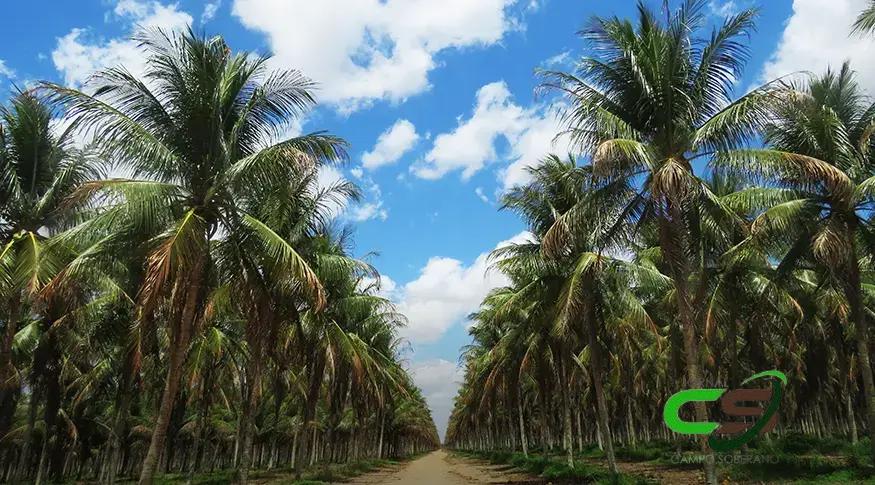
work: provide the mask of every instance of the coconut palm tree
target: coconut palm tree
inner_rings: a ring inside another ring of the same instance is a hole
[[[427,406],[401,365],[397,329],[406,321],[389,302],[375,294],[376,269],[348,255],[350,230],[334,231],[333,220],[339,208],[357,197],[358,189],[348,181],[321,188],[318,182],[320,166],[344,158],[344,141],[321,133],[284,139],[287,125],[313,104],[312,83],[295,72],[267,72],[264,58],[231,52],[221,39],[154,31],[139,37],[149,63],[141,80],[119,67],[98,72],[82,92],[50,83],[18,95],[0,113],[0,285],[2,337],[0,399],[0,476],[5,481],[81,479],[112,483],[120,476],[139,476],[143,484],[152,481],[160,462],[164,471],[196,472],[233,466],[241,483],[255,466],[305,465],[301,452],[320,464],[371,457],[402,456],[435,448],[439,440]],[[73,131],[96,140],[83,150],[71,146]]]
[[[875,193],[875,161],[870,153],[873,145],[871,126],[875,125],[875,105],[864,96],[847,62],[839,71],[828,70],[824,75],[791,85],[797,95],[783,105],[765,131],[765,139],[769,148],[721,153],[715,160],[717,166],[745,174],[755,181],[770,185],[741,194],[764,211],[753,221],[751,237],[772,253],[780,256],[784,269],[808,263],[823,272],[833,288],[840,288],[849,306],[849,318],[854,330],[863,383],[869,429],[875,429],[875,389],[869,357],[868,325],[862,291],[860,257],[875,251],[875,236],[868,216]],[[875,444],[871,452],[875,458]]]
[[[869,5],[859,14],[852,27],[852,32],[858,34],[871,34],[875,28],[875,2],[870,1]]]
[[[254,253],[270,254],[275,267],[288,281],[296,281],[308,295],[315,311],[324,306],[324,293],[312,269],[300,255],[265,224],[246,211],[240,200],[258,186],[289,183],[298,170],[343,158],[343,141],[333,136],[321,134],[305,135],[275,142],[287,124],[313,104],[312,83],[295,71],[266,72],[267,58],[232,53],[221,37],[210,38],[154,31],[137,37],[147,56],[147,70],[140,80],[123,68],[111,68],[93,75],[90,94],[53,84],[44,86],[83,130],[99,134],[99,145],[104,158],[123,165],[136,178],[103,180],[89,184],[80,196],[123,198],[126,213],[134,217],[124,223],[134,225],[152,235],[143,283],[139,292],[139,318],[149,320],[160,305],[166,305],[170,342],[167,375],[149,449],[140,475],[140,483],[152,483],[179,386],[188,347],[203,312],[208,288],[205,284],[215,270],[209,249],[211,238],[245,239]],[[112,207],[91,221],[92,225],[119,223]]]
[[[664,20],[640,2],[637,23],[617,18],[595,18],[581,34],[592,53],[579,61],[576,73],[544,72],[545,88],[563,93],[569,106],[563,116],[569,137],[584,154],[592,156],[594,173],[602,178],[606,189],[622,183],[633,189],[621,217],[622,224],[653,221],[658,228],[660,248],[675,289],[679,325],[682,331],[687,384],[694,388],[702,386],[702,370],[698,350],[700,336],[697,331],[703,317],[697,296],[704,293],[696,288],[709,282],[702,272],[702,262],[688,256],[703,253],[701,233],[702,211],[720,212],[721,208],[694,169],[694,164],[717,151],[744,146],[766,118],[777,97],[770,86],[757,89],[734,101],[731,97],[735,81],[740,77],[749,52],[741,40],[754,29],[755,10],[745,10],[725,20],[706,38],[698,35],[706,21],[707,1],[687,0],[674,13],[667,13]],[[583,211],[572,210],[544,237],[547,251],[560,251]],[[712,454],[707,456],[706,467],[708,483],[716,483]],[[696,406],[697,419],[706,420],[703,403]],[[701,440],[703,452],[708,451],[705,439]]]
[[[594,180],[589,166],[579,166],[573,157],[563,160],[553,154],[527,170],[533,182],[513,190],[504,197],[504,206],[521,214],[534,232],[539,231],[543,238],[557,220],[570,210],[587,211],[586,224],[578,224],[562,253],[553,253],[552,263],[562,270],[562,288],[556,305],[553,335],[558,336],[574,347],[573,341],[586,342],[582,350],[574,350],[585,356],[585,369],[594,392],[598,415],[600,441],[605,450],[610,470],[617,473],[606,398],[603,383],[608,371],[605,346],[605,329],[613,319],[651,327],[650,319],[637,296],[628,289],[649,285],[649,291],[660,291],[659,286],[667,283],[666,278],[657,271],[609,256],[605,252],[617,251],[624,247],[629,231],[610,223],[620,208],[609,200],[622,200],[622,194],[614,194],[609,198],[603,196],[608,192],[593,186]],[[510,269],[513,258],[496,263],[501,268]],[[574,358],[579,365],[581,358]]]
[[[36,316],[44,333],[59,316],[57,302],[38,301],[40,293],[62,263],[55,252],[47,248],[49,237],[73,223],[79,206],[68,202],[67,198],[84,183],[98,175],[90,157],[71,145],[71,126],[62,131],[55,122],[58,113],[32,91],[18,93],[7,106],[0,108],[0,238],[0,297],[4,303],[0,319],[4,323],[0,345],[0,436],[9,431],[17,401],[21,391],[22,378],[13,361],[13,347],[16,334],[32,316]],[[50,385],[53,397],[57,397],[58,348],[53,334],[47,334],[32,357],[30,376],[32,390],[42,389],[44,384]],[[28,432],[19,466],[20,473],[30,466],[32,432]],[[46,413],[54,424],[58,403],[54,398]],[[31,414],[35,413],[37,402],[36,395],[32,393],[30,399]]]

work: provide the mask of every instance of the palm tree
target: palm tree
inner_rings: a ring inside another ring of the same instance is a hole
[[[617,473],[607,402],[603,382],[608,371],[605,347],[606,329],[612,320],[620,320],[637,325],[652,326],[650,318],[631,289],[644,285],[651,291],[659,291],[666,283],[663,275],[646,267],[608,256],[605,252],[621,250],[628,241],[623,239],[629,231],[612,224],[605,225],[601,221],[612,221],[610,214],[617,212],[618,207],[607,204],[602,192],[593,187],[594,180],[589,166],[579,166],[573,157],[563,160],[553,154],[528,169],[533,182],[513,190],[504,197],[504,206],[522,214],[533,231],[543,238],[556,221],[572,209],[587,214],[575,216],[587,222],[578,225],[561,254],[553,254],[553,264],[562,269],[562,288],[558,299],[553,334],[570,343],[575,339],[586,344],[580,354],[586,358],[575,358],[576,363],[587,362],[589,380],[594,391],[598,416],[600,441],[605,450],[610,470]],[[509,267],[507,261],[500,261],[498,267]]]
[[[242,441],[241,458],[238,468],[239,479],[245,482],[250,464],[253,433],[253,414],[259,407],[263,373],[270,349],[270,345],[287,326],[296,326],[300,311],[306,303],[307,295],[294,278],[290,280],[287,268],[279,267],[273,253],[255,253],[246,238],[258,237],[258,232],[240,231],[241,238],[229,237],[217,245],[216,250],[224,278],[240,308],[239,313],[247,317],[246,333],[249,355],[241,434]],[[240,197],[239,204],[242,209],[264,225],[247,228],[268,233],[284,246],[277,245],[276,250],[285,251],[292,248],[312,266],[333,264],[334,275],[351,276],[355,270],[363,270],[371,275],[376,270],[341,254],[321,254],[319,241],[323,236],[331,208],[358,198],[358,188],[348,181],[341,181],[326,187],[318,187],[318,165],[296,170],[295,178],[284,185],[263,185]]]
[[[126,167],[135,178],[102,180],[88,184],[80,195],[84,198],[98,196],[124,200],[90,221],[90,225],[131,224],[152,235],[143,283],[139,292],[139,318],[148,321],[158,311],[167,314],[170,342],[167,375],[149,449],[143,463],[140,483],[152,483],[164,443],[190,341],[202,316],[211,273],[215,271],[209,248],[211,239],[245,239],[254,253],[270,254],[274,264],[290,280],[296,280],[317,310],[324,306],[324,291],[310,266],[291,246],[241,206],[241,199],[259,186],[288,184],[300,169],[343,158],[343,141],[327,134],[310,134],[274,142],[287,123],[313,105],[312,83],[295,71],[266,72],[267,58],[231,53],[223,39],[199,37],[193,34],[168,34],[159,30],[136,37],[147,55],[147,68],[142,81],[122,68],[111,68],[95,74],[91,81],[92,95],[53,84],[44,85],[56,100],[66,105],[68,115],[85,130],[99,134],[102,156]],[[126,222],[116,220],[122,209],[132,218]]]
[[[350,231],[334,233],[332,210],[357,197],[358,189],[348,182],[319,188],[319,166],[344,158],[343,141],[320,133],[282,140],[288,122],[312,105],[311,83],[295,72],[266,72],[265,58],[231,53],[221,39],[154,32],[139,37],[149,61],[146,76],[139,81],[121,67],[96,73],[85,93],[49,83],[16,96],[0,113],[0,293],[0,309],[0,439],[3,481],[82,479],[113,483],[117,477],[140,475],[141,482],[151,482],[160,460],[165,471],[195,472],[233,465],[241,482],[255,466],[303,465],[302,451],[323,465],[369,457],[404,456],[435,448],[439,440],[426,405],[399,362],[397,330],[405,318],[366,284],[378,274],[373,267],[348,255]],[[98,139],[85,150],[71,147],[73,129]],[[66,107],[65,118],[38,94]],[[128,177],[105,178],[104,171]]]
[[[875,191],[875,161],[870,153],[873,145],[871,125],[875,124],[875,105],[867,100],[856,82],[849,64],[845,63],[839,72],[829,70],[822,76],[791,86],[797,94],[777,112],[775,120],[767,127],[765,139],[770,148],[726,153],[717,156],[717,166],[744,173],[756,181],[779,185],[751,190],[742,195],[753,205],[765,209],[752,224],[752,238],[782,260],[781,266],[786,269],[809,263],[825,274],[831,286],[840,289],[849,306],[849,321],[853,325],[863,384],[869,430],[875,429],[875,389],[869,357],[868,325],[861,281],[860,256],[875,251],[875,237],[869,216]],[[875,458],[875,443],[871,454]]]
[[[859,14],[852,27],[852,33],[861,34],[871,34],[875,29],[875,2],[870,1],[869,6],[866,8]]]
[[[39,315],[43,330],[61,315],[48,315],[51,305],[37,305],[38,294],[50,280],[61,263],[47,247],[48,237],[74,222],[78,205],[69,203],[68,197],[84,183],[97,175],[91,160],[82,152],[71,147],[71,126],[60,132],[54,123],[57,113],[33,92],[19,92],[8,106],[0,108],[0,242],[0,298],[4,303],[0,318],[4,325],[0,345],[0,436],[9,431],[21,387],[21,378],[13,361],[13,344],[20,327],[33,315]],[[47,375],[47,361],[35,355],[30,377],[32,381],[57,383],[57,374]],[[29,431],[19,467],[30,467],[31,434]],[[57,355],[56,340],[43,340],[41,355]],[[30,400],[31,409],[35,411],[37,402],[33,393]],[[47,410],[48,415],[55,416],[54,412]]]
[[[639,4],[637,26],[628,20],[596,18],[581,34],[594,54],[579,61],[577,74],[545,71],[545,88],[563,93],[569,106],[564,116],[568,135],[585,154],[592,156],[594,173],[603,179],[604,188],[612,189],[623,182],[632,190],[643,180],[639,190],[633,190],[620,217],[620,222],[640,225],[652,220],[657,225],[661,249],[668,272],[674,284],[679,324],[682,331],[687,385],[696,388],[702,386],[702,372],[698,351],[700,322],[703,317],[698,287],[709,283],[702,271],[702,261],[688,257],[703,252],[703,241],[700,237],[703,211],[722,211],[694,170],[694,162],[719,150],[728,150],[744,145],[762,124],[775,100],[771,87],[762,87],[736,100],[731,99],[735,80],[740,78],[748,53],[741,39],[754,29],[755,10],[746,10],[725,20],[708,38],[696,37],[706,19],[707,1],[689,0],[663,20],[643,4]],[[571,210],[544,238],[547,251],[559,252],[583,211]],[[708,483],[716,483],[713,458],[703,438],[700,446],[708,455],[705,465]],[[696,405],[697,420],[706,420],[704,404]]]

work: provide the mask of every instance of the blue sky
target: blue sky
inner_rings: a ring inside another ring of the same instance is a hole
[[[274,67],[299,69],[320,83],[320,106],[288,130],[290,134],[328,129],[351,142],[350,163],[323,172],[325,182],[342,176],[360,183],[365,199],[338,215],[342,221],[356,225],[356,254],[379,253],[371,259],[383,275],[384,290],[410,318],[410,326],[403,332],[411,347],[406,356],[433,409],[439,428],[443,429],[460,374],[456,366],[460,347],[468,342],[465,319],[489,289],[503,283],[501,276],[487,271],[486,254],[502,242],[524,238],[524,228],[514,215],[497,211],[497,197],[510,186],[526,181],[523,167],[551,151],[568,152],[563,140],[551,143],[557,130],[550,98],[535,98],[536,68],[568,69],[584,51],[575,33],[594,15],[634,16],[634,1],[611,0],[229,0],[202,1],[100,0],[9,3],[3,7],[8,20],[0,34],[0,89],[9,92],[13,83],[23,86],[37,80],[59,81],[78,86],[97,68],[121,64],[138,73],[144,60],[128,37],[137,24],[194,29],[224,36],[233,49],[274,53]],[[845,36],[854,15],[863,8],[866,0],[713,0],[709,6],[713,23],[747,6],[760,7],[759,29],[751,38],[752,54],[745,77],[737,82],[740,93],[766,79],[798,71],[819,71],[846,58],[853,59],[867,88],[875,81],[875,66],[865,54],[872,41]],[[649,0],[657,9],[662,1]]]

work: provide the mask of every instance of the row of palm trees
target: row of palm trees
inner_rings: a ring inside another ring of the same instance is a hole
[[[875,200],[875,106],[859,87],[848,64],[822,75],[773,81],[733,100],[732,95],[749,53],[743,39],[755,28],[755,10],[744,10],[705,35],[707,2],[691,0],[663,16],[640,4],[637,19],[597,18],[581,33],[589,49],[574,73],[543,72],[544,89],[563,95],[565,132],[588,161],[550,156],[530,170],[532,182],[505,195],[502,207],[520,214],[532,234],[530,242],[495,250],[493,263],[512,283],[491,293],[473,315],[472,344],[464,354],[465,379],[456,399],[446,443],[458,448],[528,450],[534,443],[544,451],[559,446],[572,465],[574,450],[596,441],[604,449],[610,470],[617,472],[615,445],[671,437],[662,422],[662,406],[668,396],[684,388],[734,387],[756,372],[776,368],[786,373],[791,381],[782,402],[780,431],[796,430],[819,435],[846,433],[855,442],[861,428],[875,433],[875,397],[868,326],[875,315],[875,228],[872,217]],[[708,483],[717,483],[714,459],[703,436],[699,441]],[[698,402],[689,420],[709,421],[706,405]]]
[[[295,71],[268,71],[265,57],[232,52],[222,38],[150,31],[136,37],[149,61],[141,77],[119,67],[97,72],[83,91],[47,82],[15,96],[0,112],[0,402],[0,481],[41,483],[70,477],[112,483],[119,477],[137,477],[146,485],[162,472],[194,473],[232,468],[242,484],[252,468],[293,467],[298,477],[306,466],[413,454],[437,447],[439,440],[426,403],[400,363],[397,330],[406,320],[379,292],[377,273],[367,262],[350,257],[350,233],[332,222],[339,206],[358,197],[358,189],[346,180],[325,186],[319,182],[319,167],[345,159],[346,142],[324,132],[284,138],[292,121],[314,106],[313,83]]]

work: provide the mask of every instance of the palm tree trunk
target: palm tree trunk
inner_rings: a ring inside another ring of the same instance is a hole
[[[161,452],[164,446],[183,371],[183,366],[191,338],[200,299],[202,270],[204,262],[202,260],[196,263],[187,277],[178,283],[183,284],[187,283],[183,290],[186,296],[182,312],[171,332],[171,346],[169,358],[168,370],[159,411],[152,434],[149,448],[144,460],[139,480],[139,485],[152,485],[157,468]]]
[[[252,460],[252,451],[254,428],[254,415],[258,406],[259,396],[260,398],[262,357],[261,353],[259,349],[253,349],[253,354],[251,360],[247,366],[248,381],[246,401],[243,404],[241,423],[241,440],[240,459],[237,466],[237,474],[238,482],[242,484],[247,483],[248,477],[248,473]]]
[[[851,249],[846,289],[846,297],[849,303],[851,312],[851,319],[855,326],[857,352],[863,379],[863,388],[866,405],[868,432],[870,437],[871,457],[875,463],[875,384],[870,361],[868,327],[862,302],[860,274],[854,244],[853,237],[849,237]]]
[[[16,373],[12,356],[12,350],[14,339],[17,329],[18,315],[20,304],[19,298],[16,294],[9,303],[8,312],[5,320],[6,326],[0,346],[0,437],[5,436],[11,427],[20,390],[20,386],[15,378]]]
[[[525,429],[525,424],[523,412],[522,398],[518,395],[517,401],[518,421],[520,436],[521,444],[524,457],[528,458],[528,448]]]
[[[309,383],[308,392],[305,405],[302,427],[302,439],[304,443],[308,443],[308,431],[314,418],[322,382],[325,363],[324,357],[319,355],[318,351],[313,353],[313,355],[310,361],[313,369],[309,377]],[[307,446],[299,446],[298,451],[298,455],[295,461],[295,476],[296,480],[300,480],[301,476],[301,472],[304,465],[305,453],[307,450]],[[310,441],[311,447],[315,448],[315,438]],[[311,453],[316,451],[312,448]]]
[[[204,443],[206,424],[212,400],[211,388],[212,386],[212,367],[208,367],[201,382],[201,392],[199,417],[197,419],[195,437],[195,447],[193,457],[193,461],[188,478],[187,483],[191,483],[196,472],[200,471],[203,458],[203,454],[206,443]]]
[[[852,390],[852,384],[849,379],[845,387],[845,400],[849,430],[852,445],[858,443],[858,433],[855,414],[853,405]]]
[[[41,484],[43,480],[49,452],[51,437],[60,441],[62,437],[56,428],[56,424],[61,403],[61,392],[60,375],[61,369],[59,344],[56,333],[52,328],[47,329],[38,346],[36,353],[42,356],[35,359],[43,362],[41,371],[45,388],[45,402],[43,419],[45,432],[43,437],[42,444],[35,481],[36,485]],[[47,318],[43,323],[48,327],[52,319]]]
[[[43,482],[47,458],[50,439],[48,433],[48,427],[47,432],[43,440],[38,464],[36,476],[34,481],[34,485],[41,485]],[[56,439],[60,439],[57,436]]]
[[[377,459],[382,459],[383,457],[384,430],[385,426],[385,415],[384,411],[380,411],[380,423],[378,444],[377,451]]]
[[[294,432],[291,450],[290,457],[291,464],[295,469],[297,474],[297,465],[299,457],[298,456],[298,445],[300,430]]]
[[[560,364],[560,385],[562,405],[563,448],[566,453],[566,459],[569,467],[574,467],[573,455],[572,432],[572,424],[570,398],[567,383],[568,383],[566,370],[567,366],[563,355]]]
[[[678,206],[669,201],[668,210],[671,220],[664,216],[660,220],[659,228],[661,248],[668,263],[675,290],[678,317],[683,335],[683,344],[688,384],[690,388],[702,388],[702,382],[698,352],[695,314],[691,304],[690,296],[687,284],[690,272],[687,267],[685,251],[680,246],[679,241],[685,239],[680,236],[684,233],[678,226],[683,224],[683,219]],[[704,464],[707,485],[718,485],[714,455],[708,445],[706,436],[700,436],[698,440],[700,445],[700,449],[705,457]],[[695,402],[694,406],[696,421],[703,422],[708,420],[705,402]]]
[[[274,372],[274,384],[273,388],[274,406],[273,429],[271,435],[271,439],[269,460],[267,468],[272,469],[277,465],[279,451],[277,447],[277,443],[279,434],[278,428],[282,404],[285,397],[285,389],[281,377],[281,370],[277,368]]]
[[[588,342],[590,350],[592,381],[597,403],[597,410],[599,418],[599,431],[602,443],[608,462],[610,471],[616,475],[618,471],[615,456],[608,412],[602,379],[603,372],[601,350],[596,325],[596,307],[590,300],[587,310],[588,321],[586,325],[588,333]]]
[[[26,432],[22,448],[18,469],[16,473],[16,479],[23,480],[29,473],[31,462],[31,451],[33,442],[34,430],[36,420],[37,410],[38,394],[35,386],[32,384],[28,410],[28,418]]]
[[[130,411],[132,394],[131,383],[133,379],[134,361],[138,359],[139,353],[137,348],[126,353],[120,384],[118,389],[116,413],[112,429],[109,435],[108,462],[104,468],[105,472],[104,482],[109,485],[114,485],[123,447],[122,446],[126,432],[128,416]]]
[[[155,473],[158,467],[160,455],[166,439],[166,435],[182,375],[182,365],[184,358],[184,351],[180,348],[173,348],[171,352],[168,371],[162,396],[161,403],[147,454],[143,462],[139,483],[141,485],[148,485],[153,483]],[[176,346],[180,345],[182,339],[177,339]]]
[[[540,437],[541,441],[541,450],[543,456],[548,456],[551,443],[549,415],[549,402],[547,396],[547,389],[545,385],[546,379],[542,379],[541,385],[539,387],[539,398],[541,407],[540,411],[541,425]]]

